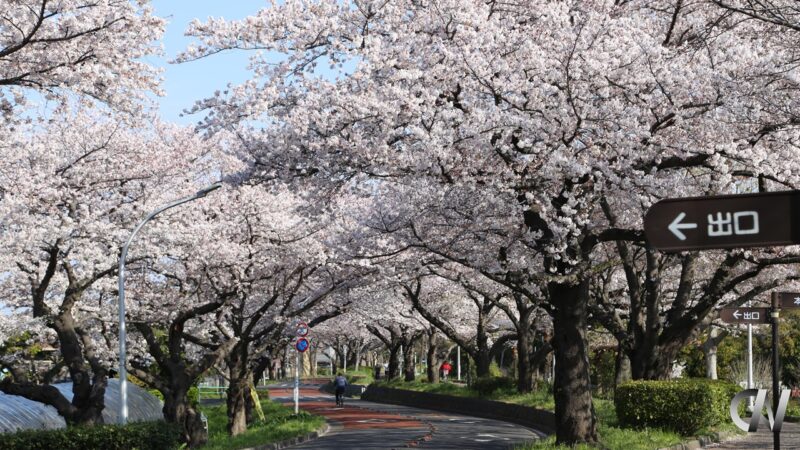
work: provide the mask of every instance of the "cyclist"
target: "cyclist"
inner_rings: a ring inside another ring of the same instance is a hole
[[[336,406],[343,406],[343,401],[346,385],[347,387],[347,381],[340,371],[334,380],[334,384],[336,399]]]

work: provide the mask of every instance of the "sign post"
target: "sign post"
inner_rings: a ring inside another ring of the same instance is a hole
[[[299,352],[296,352],[295,357],[295,368],[294,387],[293,392],[294,408],[294,412],[296,416],[299,412]]]
[[[780,393],[779,388],[779,353],[778,349],[779,329],[780,297],[779,293],[772,291],[771,298],[772,309],[771,313],[772,341],[772,378],[773,398],[772,396],[773,417],[778,417],[778,413]],[[776,425],[773,429],[773,443],[775,449],[780,449],[780,430]],[[761,413],[755,411],[752,414]]]
[[[308,350],[310,345],[308,340],[304,337],[308,335],[309,327],[305,322],[301,322],[296,325],[295,334],[298,338],[295,344],[296,353],[295,354],[295,366],[294,387],[293,392],[294,408],[295,414],[299,414],[299,368],[300,354]]]
[[[644,218],[644,231],[650,246],[666,252],[693,250],[780,246],[800,244],[800,190],[780,192],[666,199],[656,203],[647,212]],[[778,327],[781,308],[800,308],[800,293],[773,293],[771,297],[771,308],[725,308],[720,311],[722,320],[729,323],[757,324],[771,323],[772,328],[773,416],[778,418],[779,400],[779,376]],[[780,449],[780,426],[773,426],[774,449]],[[754,410],[753,415],[762,413]]]
[[[772,308],[760,307],[738,307],[724,308],[720,310],[720,317],[725,323],[747,324],[749,329],[754,324],[763,324],[770,323],[772,334],[772,363],[773,395],[773,417],[777,417],[779,403],[776,401],[779,397],[779,384],[778,380],[779,374],[778,331],[781,296],[778,292],[772,292],[771,296],[772,304]],[[773,427],[773,433],[774,449],[780,449],[780,431],[778,427]],[[754,411],[753,414],[761,414],[761,411]]]

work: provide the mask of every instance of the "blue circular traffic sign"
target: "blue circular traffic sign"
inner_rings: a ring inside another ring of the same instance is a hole
[[[310,345],[309,341],[305,338],[301,338],[296,341],[295,348],[296,348],[298,352],[304,352],[308,349]]]

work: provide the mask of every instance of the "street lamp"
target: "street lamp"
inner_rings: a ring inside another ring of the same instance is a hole
[[[190,196],[182,198],[159,208],[152,212],[141,221],[135,229],[122,249],[119,261],[118,283],[119,297],[118,305],[119,309],[119,360],[120,400],[119,423],[123,425],[127,423],[128,416],[127,393],[126,352],[126,333],[125,310],[124,274],[126,256],[128,248],[135,236],[146,223],[160,213],[166,210],[191,201],[204,197],[209,193],[221,187],[221,183],[216,183],[202,189],[196,193]]]

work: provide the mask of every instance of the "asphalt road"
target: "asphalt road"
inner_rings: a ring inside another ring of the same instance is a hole
[[[543,435],[534,430],[506,422],[407,407],[369,402],[353,399],[346,399],[344,408],[336,407],[333,396],[320,392],[317,384],[303,384],[300,391],[300,407],[307,411],[325,416],[332,428],[328,434],[318,439],[291,447],[293,449],[343,449],[358,450],[415,448],[434,449],[466,449],[497,450],[511,448],[516,445],[538,439]],[[283,402],[292,403],[292,384],[281,384],[270,387],[270,398]]]

